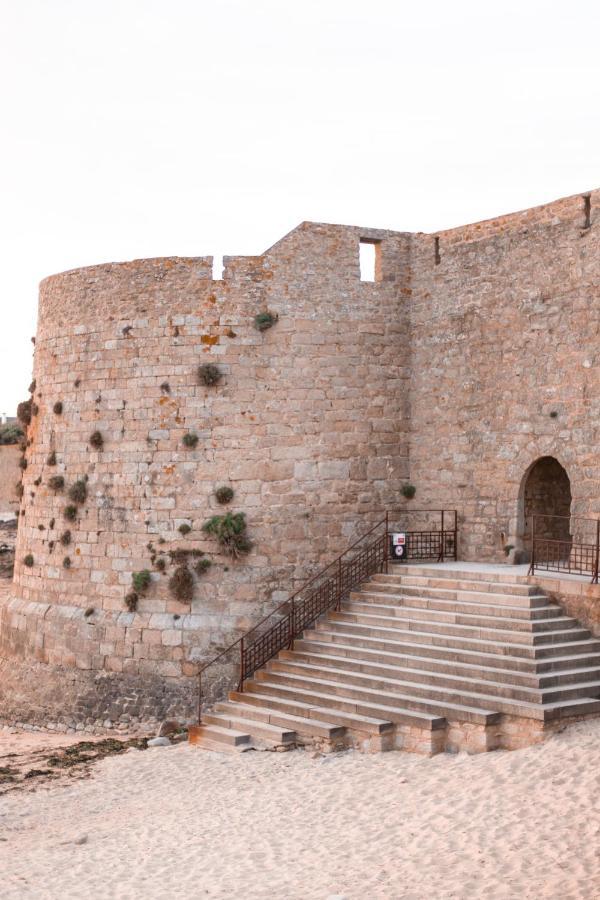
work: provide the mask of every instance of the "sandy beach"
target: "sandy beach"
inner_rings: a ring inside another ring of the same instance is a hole
[[[11,791],[0,799],[0,862],[3,898],[144,898],[189,897],[318,900],[377,898],[457,898],[561,898],[593,900],[600,892],[600,721],[577,725],[539,745],[522,751],[423,758],[399,752],[367,756],[352,752],[318,757],[306,752],[223,755],[183,746],[127,751],[96,763],[89,778]],[[11,736],[16,749],[21,736]]]

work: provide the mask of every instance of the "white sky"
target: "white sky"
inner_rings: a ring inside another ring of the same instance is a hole
[[[87,0],[0,0],[0,239],[2,270],[0,337],[0,412],[11,413],[26,393],[31,371],[31,337],[35,332],[37,282],[46,275],[82,265],[147,256],[258,253],[304,219],[407,230],[433,231],[519,209],[600,186],[600,4],[595,0],[501,0],[389,0]]]

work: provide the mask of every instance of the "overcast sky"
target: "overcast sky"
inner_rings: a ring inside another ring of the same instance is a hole
[[[29,386],[39,280],[49,274],[93,263],[149,256],[259,253],[304,219],[406,230],[432,231],[509,212],[600,186],[600,64],[597,50],[600,21],[600,3],[583,0],[506,0],[494,4],[479,0],[383,0],[63,0],[0,0],[0,129],[0,233],[2,252],[2,317],[0,321],[0,412],[12,413]]]

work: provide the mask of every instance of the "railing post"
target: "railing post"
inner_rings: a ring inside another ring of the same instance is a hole
[[[242,636],[240,643],[240,674],[239,691],[243,694],[245,674],[244,669],[244,637]]]
[[[531,561],[529,570],[527,575],[533,575],[535,572],[535,514],[532,514],[531,519],[532,520],[531,531],[532,538],[531,543]]]
[[[445,533],[444,529],[445,525],[444,520],[444,508],[441,511],[441,549],[440,560],[443,564],[444,560],[444,549]]]
[[[454,513],[454,561],[456,562],[458,558],[457,553],[457,542],[458,528],[457,511],[455,508]]]
[[[385,522],[384,547],[384,562],[385,574],[388,574],[389,552],[389,511],[386,509]]]
[[[593,574],[592,583],[598,583],[600,562],[600,519],[596,519],[596,536],[595,559],[594,573]]]
[[[202,671],[200,670],[198,674],[198,725],[202,725]]]

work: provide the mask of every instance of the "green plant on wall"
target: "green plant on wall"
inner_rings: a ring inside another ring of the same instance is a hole
[[[261,332],[263,332],[274,326],[278,320],[278,316],[270,311],[266,310],[259,313],[254,317],[254,327]]]
[[[409,483],[402,485],[401,491],[403,495],[406,499],[411,499],[415,496],[416,492],[416,487]]]
[[[182,441],[185,447],[189,449],[193,449],[197,446],[199,439],[197,434],[191,432],[184,434]]]
[[[207,520],[201,528],[204,532],[216,538],[223,551],[234,558],[238,558],[249,553],[252,549],[252,545],[247,535],[247,526],[244,513],[228,513],[224,515],[216,515]]]
[[[149,570],[145,569],[140,571],[132,573],[132,582],[134,590],[139,594],[142,594],[146,592],[150,586],[151,582],[151,575]]]

